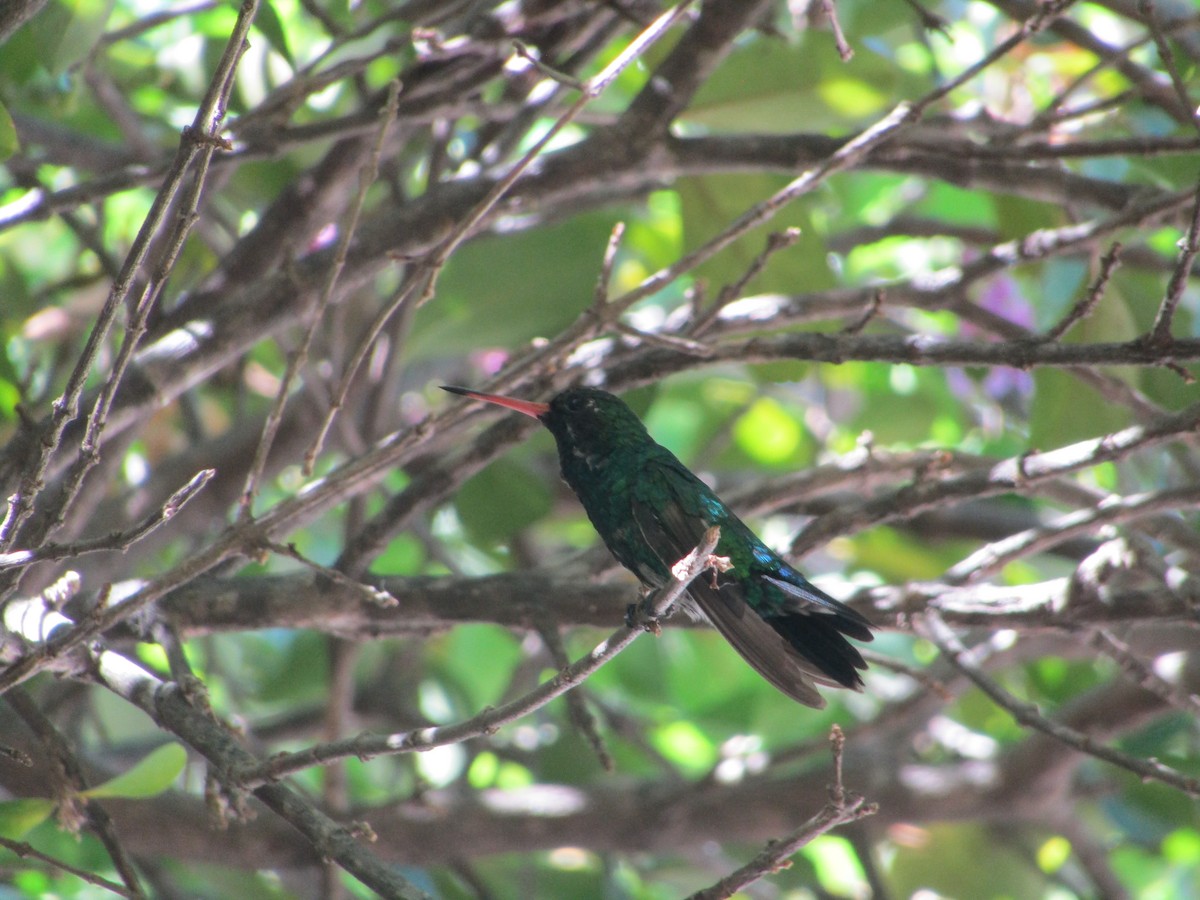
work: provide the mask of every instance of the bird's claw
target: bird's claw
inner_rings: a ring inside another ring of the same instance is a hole
[[[707,576],[712,590],[719,590],[718,576],[734,568],[729,557],[710,554],[705,562],[705,567],[700,577]],[[688,576],[688,569],[691,563],[689,557],[676,563],[672,568],[672,575],[678,580],[686,580]]]
[[[661,613],[656,614],[651,599],[655,595],[651,594],[636,603],[631,603],[627,607],[624,619],[626,627],[633,629],[640,629],[657,636],[662,635],[661,622],[670,616],[674,610],[674,603]]]

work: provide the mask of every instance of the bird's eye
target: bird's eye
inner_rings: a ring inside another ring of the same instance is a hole
[[[568,398],[565,404],[569,412],[578,412],[584,408],[586,400],[581,396],[576,395]]]

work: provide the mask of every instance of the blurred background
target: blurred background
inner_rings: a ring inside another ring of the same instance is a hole
[[[675,11],[656,0],[148,2],[15,0],[0,56],[0,577],[9,610],[53,602],[104,640],[31,659],[31,636],[9,615],[0,649],[0,897],[371,897],[347,852],[317,843],[297,823],[316,810],[354,827],[363,857],[438,898],[671,898],[708,888],[820,811],[833,776],[828,736],[835,722],[845,731],[844,784],[879,812],[811,839],[783,869],[743,889],[742,897],[1166,898],[1200,894],[1197,730],[1197,300],[1200,18],[1193,3],[714,0]],[[541,401],[576,383],[615,391],[776,550],[879,626],[862,694],[826,690],[826,710],[801,708],[762,680],[713,631],[674,617],[561,699],[420,753],[404,748],[361,759],[347,746],[288,769],[282,782],[305,814],[282,811],[232,775],[232,755],[114,689],[105,658],[185,686],[192,710],[258,761],[354,737],[458,724],[527,693],[617,629],[639,588],[609,556],[560,475],[552,438],[532,420],[437,391],[444,382]]]

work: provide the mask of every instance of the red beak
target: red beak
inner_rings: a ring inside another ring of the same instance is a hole
[[[550,406],[546,403],[539,403],[474,391],[463,388],[450,386],[442,386],[442,389],[452,393],[495,404],[524,414],[537,419],[549,412]]]

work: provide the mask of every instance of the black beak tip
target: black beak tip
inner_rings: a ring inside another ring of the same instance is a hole
[[[441,385],[440,388],[448,392],[459,395],[469,396],[471,392],[466,389],[458,387],[445,385]]]

